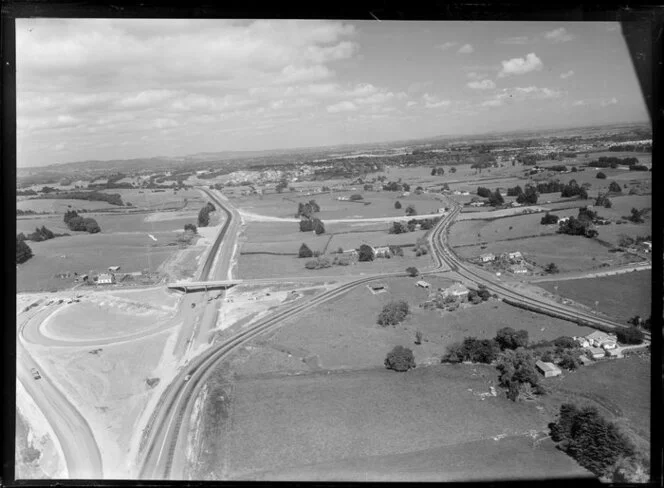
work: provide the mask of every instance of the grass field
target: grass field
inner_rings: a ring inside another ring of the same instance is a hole
[[[110,190],[103,190],[104,193],[117,193],[121,195],[123,202],[131,202],[135,207],[153,210],[164,210],[183,207],[185,198],[188,200],[187,205],[197,212],[205,204],[207,200],[200,191],[194,189],[180,190],[176,192],[170,189],[162,192],[157,192],[147,189],[112,189]]]
[[[488,392],[490,384],[496,382],[496,373],[493,367],[457,365],[440,365],[399,374],[382,368],[330,374],[324,373],[274,378],[240,379],[233,389],[226,458],[217,462],[217,467],[225,466],[227,476],[234,478],[251,478],[251,472],[361,457],[392,455],[482,440],[491,441],[497,450],[510,448],[491,438],[498,436],[525,436],[531,431],[545,430],[548,420],[532,405],[511,402],[503,397],[480,399],[479,392]],[[554,462],[566,475],[572,464],[557,456]],[[465,448],[465,455],[488,453]],[[454,470],[453,462],[440,468]]]
[[[272,343],[304,350],[318,357],[321,366],[329,369],[374,367],[383,364],[386,353],[398,344],[412,348],[418,363],[440,358],[451,343],[462,340],[466,336],[493,338],[498,329],[509,326],[528,330],[530,340],[553,339],[562,335],[587,335],[592,329],[580,327],[572,323],[521,310],[497,301],[491,301],[467,308],[442,314],[438,311],[419,308],[419,304],[427,300],[429,292],[415,286],[415,279],[393,278],[383,281],[387,286],[387,292],[374,295],[366,286],[361,286],[339,298],[329,302],[286,322],[285,326],[264,337]],[[407,300],[411,313],[403,323],[395,327],[382,327],[376,323],[380,311],[387,302],[400,299]],[[448,286],[454,281],[440,277],[429,276],[425,279],[435,288]],[[419,347],[413,344],[416,330],[420,330],[426,340]]]
[[[633,355],[620,360],[604,361],[581,369],[572,374],[568,374],[563,378],[557,378],[551,383],[552,389],[556,392],[553,396],[578,402],[595,403],[586,401],[594,397],[602,408],[602,414],[621,425],[632,437],[638,445],[649,448],[650,434],[651,394],[650,356],[641,356]]]
[[[555,294],[554,286],[558,286],[557,294],[579,302],[593,308],[595,307],[595,300],[599,302],[597,308],[600,312],[624,322],[635,315],[639,315],[645,318],[650,315],[652,278],[651,270],[645,270],[616,275],[594,278],[571,280],[542,282],[537,285]]]
[[[476,244],[481,241],[491,244],[493,241],[524,237],[543,234],[551,234],[555,233],[555,229],[540,224],[540,220],[544,214],[531,214],[492,220],[472,220],[460,221],[453,224],[449,232],[449,242],[453,247],[463,245]]]
[[[62,214],[69,210],[94,210],[117,209],[123,208],[116,205],[113,205],[103,201],[93,201],[69,199],[23,199],[17,201],[16,208],[23,211],[30,210],[37,212],[46,212]]]
[[[543,237],[527,238],[512,241],[502,241],[491,243],[484,251],[479,245],[456,248],[456,253],[463,258],[469,258],[476,257],[485,252],[490,252],[497,254],[513,251],[521,251],[525,258],[542,266],[552,262],[556,264],[561,271],[578,271],[592,269],[605,261],[623,259],[616,254],[608,253],[608,249],[595,240],[583,237],[560,234]]]

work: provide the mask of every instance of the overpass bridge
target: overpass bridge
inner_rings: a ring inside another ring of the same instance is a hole
[[[222,281],[202,281],[180,282],[176,282],[167,284],[167,289],[180,290],[186,293],[196,291],[206,291],[216,289],[223,289],[225,290],[243,282],[243,280],[224,280]]]

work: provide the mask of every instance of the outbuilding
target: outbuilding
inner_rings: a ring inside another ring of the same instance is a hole
[[[428,282],[421,280],[417,282],[416,281],[416,286],[423,288],[427,288],[427,290],[430,286],[430,284]]]
[[[596,347],[590,347],[588,350],[590,354],[593,359],[599,359],[605,357],[606,353],[604,349]]]
[[[541,373],[546,377],[552,377],[557,376],[561,374],[561,370],[554,364],[550,362],[546,362],[539,360],[536,362],[536,366]]]
[[[583,355],[580,355],[578,359],[579,359],[580,363],[585,366],[590,365],[592,362],[592,360],[585,355],[581,354]]]
[[[115,283],[115,278],[112,274],[108,273],[102,273],[98,275],[97,283],[100,284],[111,284]]]
[[[487,253],[480,255],[480,258],[481,262],[485,263],[487,262],[491,262],[495,260],[495,255],[492,253]]]
[[[122,267],[120,266],[110,266],[109,268],[108,266],[108,271],[111,272],[117,272]]]

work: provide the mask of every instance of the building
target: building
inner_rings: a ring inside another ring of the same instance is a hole
[[[524,259],[520,251],[516,251],[514,252],[508,252],[507,254],[507,258],[512,261],[516,262],[520,262]]]
[[[440,207],[442,208],[438,208],[437,213],[444,214],[446,214],[448,210],[448,208],[446,207]]]
[[[599,348],[608,349],[614,349],[617,345],[617,338],[615,335],[606,333],[601,331],[596,331],[586,336],[586,338],[591,346]]]
[[[522,204],[515,201],[513,201],[512,203],[511,201],[511,206],[514,207],[518,207],[522,206]]]
[[[377,258],[390,256],[391,252],[389,246],[379,246],[381,247],[377,247],[373,248],[374,252],[374,256]]]
[[[373,291],[380,291],[385,290],[386,287],[384,283],[374,283],[370,285],[370,286]]]
[[[622,350],[618,349],[610,349],[606,351],[608,356],[611,358],[623,358]]]
[[[458,297],[467,296],[469,292],[468,288],[466,288],[463,284],[459,283],[455,283],[443,291],[443,296],[451,296]]]
[[[528,273],[528,269],[524,266],[521,264],[515,264],[510,266],[510,271],[514,274],[524,274]]]
[[[357,250],[355,249],[350,249],[348,250],[344,250],[342,254],[345,256],[347,256],[352,259],[357,259],[359,258],[359,254]]]
[[[561,217],[563,218],[559,218],[558,223],[564,223],[568,221],[569,221],[569,217]]]
[[[590,342],[584,337],[576,337],[576,336],[572,338],[583,348],[587,348],[591,346]]]
[[[543,374],[545,378],[557,376],[561,374],[561,370],[554,364],[550,362],[544,362],[539,359],[536,363],[537,369]]]
[[[102,273],[98,275],[97,284],[111,284],[115,283],[115,278],[112,274],[108,273]]]
[[[592,360],[585,355],[581,354],[583,355],[580,355],[578,359],[579,359],[580,363],[585,366],[590,365],[592,362]]]
[[[477,202],[472,202],[471,201],[470,206],[475,207],[481,207],[485,205],[486,204],[482,201],[475,201]]]
[[[416,286],[423,288],[427,288],[427,290],[430,286],[430,284],[428,282],[421,280],[416,283]]]
[[[108,266],[108,271],[113,273],[119,271],[119,269],[122,267],[120,266],[110,266],[109,268]]]
[[[595,347],[590,347],[588,350],[590,354],[593,359],[599,359],[605,357],[606,353],[607,352],[603,349]]]
[[[469,196],[470,194],[470,192],[468,191],[462,191],[460,194],[463,196]]]
[[[489,262],[491,262],[495,260],[495,255],[492,253],[486,253],[481,255],[480,256],[480,261],[484,263]]]
[[[646,250],[646,252],[651,252],[652,250],[652,242],[650,241],[643,241],[642,244]]]

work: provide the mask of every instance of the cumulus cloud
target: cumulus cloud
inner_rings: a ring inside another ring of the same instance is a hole
[[[482,106],[500,106],[509,103],[514,103],[523,102],[529,100],[539,100],[552,99],[561,97],[564,94],[560,91],[548,88],[543,88],[532,86],[526,87],[518,87],[510,89],[504,89],[489,99],[481,103]]]
[[[587,105],[587,102],[584,100],[577,100],[572,103],[572,106],[583,106]]]
[[[425,103],[425,107],[430,109],[444,107],[451,105],[451,100],[445,100],[441,99],[437,96],[428,94],[430,93],[425,93],[422,97]]]
[[[412,94],[421,92],[433,84],[433,81],[430,80],[426,81],[413,82],[408,86],[407,91]]]
[[[600,102],[600,106],[602,107],[606,107],[610,105],[614,105],[618,103],[618,101],[615,97],[611,97],[613,98],[601,100]]]
[[[498,75],[500,77],[504,77],[512,75],[520,75],[535,71],[541,70],[543,66],[542,62],[535,53],[528,53],[525,58],[513,58],[505,61],[501,61],[502,68]]]
[[[467,84],[468,87],[472,89],[481,90],[494,89],[496,86],[494,82],[492,80],[488,79],[483,79],[485,80],[477,81],[472,81],[468,83]]]
[[[459,43],[455,42],[447,42],[437,45],[437,48],[442,50],[444,51],[449,49],[457,45]]]
[[[526,36],[514,36],[516,37],[503,38],[496,40],[496,43],[500,44],[515,45],[519,45],[526,44],[529,42],[529,38]]]
[[[562,79],[566,79],[574,75],[574,71],[572,70],[570,70],[566,72],[561,74],[560,77]]]
[[[570,41],[575,37],[568,33],[565,27],[560,28],[556,29],[544,33],[544,38],[552,42],[557,43],[565,42]]]
[[[357,111],[357,106],[353,102],[349,101],[343,101],[326,107],[327,112],[332,113],[346,112]]]
[[[463,44],[465,45],[461,46],[457,52],[461,54],[469,54],[474,52],[474,49],[472,45],[470,44]]]

